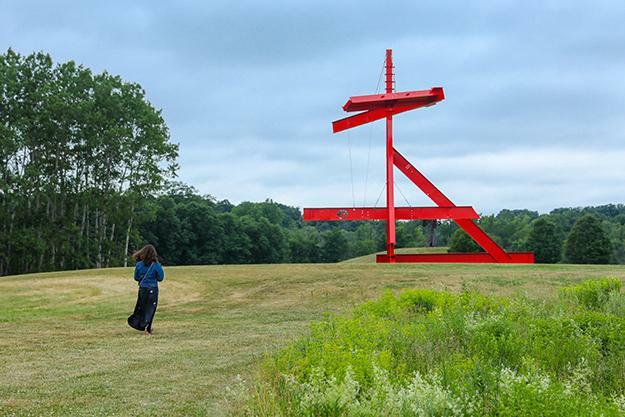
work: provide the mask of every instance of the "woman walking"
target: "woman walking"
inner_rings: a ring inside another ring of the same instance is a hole
[[[158,260],[157,254],[154,246],[148,244],[131,256],[136,262],[134,278],[138,283],[139,288],[137,302],[133,314],[128,317],[128,324],[136,330],[143,331],[148,336],[152,334],[152,322],[156,311],[158,300],[158,283],[164,280],[164,272]]]

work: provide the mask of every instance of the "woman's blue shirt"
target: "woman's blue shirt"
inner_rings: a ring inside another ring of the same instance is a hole
[[[146,288],[151,288],[158,287],[158,282],[163,281],[164,277],[164,272],[162,267],[160,263],[156,262],[148,266],[144,265],[142,261],[136,263],[134,275],[134,279],[139,282],[139,287]]]

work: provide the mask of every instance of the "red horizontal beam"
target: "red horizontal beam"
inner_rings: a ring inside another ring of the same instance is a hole
[[[381,94],[357,96],[350,97],[342,109],[348,112],[368,110],[382,108],[387,108],[399,105],[419,104],[421,106],[431,105],[445,99],[443,87],[434,87],[428,90],[401,92]]]
[[[534,264],[534,256],[532,252],[507,252],[508,258],[504,261],[498,260],[488,253],[460,253],[426,254],[395,254],[394,259],[396,263],[503,263],[530,264]],[[376,263],[389,263],[389,256],[386,254],[378,254],[376,257]]]
[[[305,208],[303,215],[304,221],[348,221],[371,220],[386,220],[388,215],[388,208],[375,208],[362,207],[358,208]],[[477,219],[479,216],[472,207],[465,206],[453,207],[395,207],[395,219],[404,220],[463,219]]]

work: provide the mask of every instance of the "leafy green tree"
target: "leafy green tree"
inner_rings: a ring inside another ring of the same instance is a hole
[[[249,236],[245,233],[241,218],[238,217],[231,213],[222,213],[218,216],[224,232],[222,263],[229,264],[243,264],[251,262],[252,241]]]
[[[23,56],[9,49],[0,59],[0,274],[112,266],[126,263],[131,241],[139,240],[137,233],[137,214],[144,211],[150,196],[163,190],[167,181],[175,175],[178,146],[169,142],[169,132],[160,112],[149,103],[141,86],[105,72],[97,74],[72,62],[54,64],[49,54],[39,53]]]
[[[443,246],[449,246],[453,233],[459,228],[454,221],[448,220],[441,220],[434,231],[435,235],[434,239],[438,245]]]
[[[318,262],[320,257],[320,240],[319,232],[313,227],[304,227],[289,230],[288,236],[289,256],[289,261],[296,263],[311,263]]]
[[[178,208],[178,216],[181,220],[182,225],[181,235],[184,239],[180,248],[181,264],[193,265],[200,264],[216,264],[222,262],[222,255],[224,240],[224,230],[213,208],[200,198],[185,200]]]
[[[398,248],[407,248],[422,247],[426,245],[426,237],[421,226],[415,221],[408,221],[406,222],[398,222],[396,229],[396,243]]]
[[[284,262],[287,257],[287,242],[282,228],[263,217],[256,219],[248,215],[246,215],[241,218],[243,232],[249,237],[251,243],[250,250],[250,261],[257,264],[266,263],[275,263]]]
[[[604,264],[609,263],[612,252],[611,244],[603,228],[600,220],[596,215],[590,214],[586,214],[578,219],[571,229],[565,244],[565,252],[566,260],[571,263],[586,264]]]
[[[464,253],[481,252],[483,251],[479,245],[465,232],[461,229],[457,229],[453,234],[451,238],[448,251],[451,253]]]
[[[615,262],[621,264],[625,263],[625,214],[620,214],[615,217],[613,221],[605,221],[604,224],[607,230],[613,249],[613,257]]]
[[[232,208],[232,212],[239,216],[243,216],[247,215],[257,219],[263,217],[267,219],[270,223],[282,226],[286,228],[294,227],[300,223],[301,215],[299,209],[281,204],[271,200],[267,200],[260,203],[248,202],[244,202]]]
[[[185,247],[186,241],[183,235],[183,228],[176,199],[170,195],[165,195],[151,201],[151,208],[154,213],[142,213],[141,218],[144,220],[138,224],[139,233],[137,247],[148,242],[155,245],[160,258],[166,265],[179,265],[184,264],[181,252]]]
[[[525,210],[509,210],[505,209],[494,215],[482,216],[479,221],[480,227],[494,240],[505,249],[510,250],[523,250],[527,241],[529,233],[531,229],[531,222],[538,217],[538,213],[533,211]]]
[[[534,252],[536,262],[541,263],[556,263],[560,260],[562,248],[562,242],[558,236],[555,224],[543,217],[541,217],[534,221],[527,240],[527,247],[529,250]]]
[[[375,253],[377,249],[376,240],[376,228],[369,222],[362,222],[358,227],[350,240],[350,255],[354,257]]]
[[[231,212],[234,207],[235,207],[229,200],[225,199],[226,200],[217,201],[216,204],[216,210],[220,213],[224,213]]]
[[[337,262],[347,258],[349,251],[349,243],[344,231],[339,229],[335,229],[325,233],[323,237],[322,256],[322,261],[329,263]]]

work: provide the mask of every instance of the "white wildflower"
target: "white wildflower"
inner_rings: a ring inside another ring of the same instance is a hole
[[[592,392],[592,388],[589,380],[591,377],[593,372],[586,359],[582,357],[576,367],[572,367],[569,363],[567,367],[571,375],[569,379],[564,382],[564,393],[569,396],[576,392],[583,393],[589,396]]]
[[[614,395],[612,398],[614,404],[618,407],[619,411],[625,413],[625,394],[622,394],[618,395]]]

